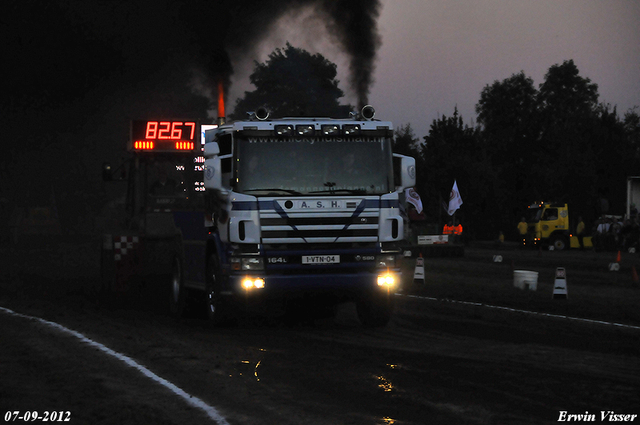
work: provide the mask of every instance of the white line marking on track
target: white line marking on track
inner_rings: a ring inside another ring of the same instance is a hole
[[[396,293],[395,296],[403,296],[408,298],[421,299],[432,301],[440,301],[459,304],[485,307],[488,308],[513,312],[524,313],[546,317],[563,319],[583,322],[613,326],[630,329],[640,330],[640,327],[636,326],[604,321],[595,320],[591,319],[579,318],[568,316],[524,310],[517,309],[474,302],[461,301],[448,299],[441,299],[430,297]]]
[[[183,399],[190,405],[204,411],[206,415],[220,425],[229,425],[225,418],[219,413],[217,409],[209,405],[200,399],[187,393],[172,383],[152,372],[131,358],[109,348],[104,345],[90,339],[78,332],[56,323],[38,317],[22,314],[0,306],[0,311],[7,314],[39,322],[77,338],[81,341],[123,362],[127,365],[136,369],[144,375],[165,387]]]

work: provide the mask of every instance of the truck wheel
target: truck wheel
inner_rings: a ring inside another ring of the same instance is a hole
[[[107,259],[110,257],[103,247],[101,248],[100,269],[100,278],[94,281],[91,287],[91,297],[95,299],[99,303],[105,291],[105,287],[109,285],[110,278],[113,273],[108,267],[109,263]]]
[[[219,262],[217,256],[214,254],[209,257],[207,265],[207,288],[205,292],[205,301],[206,315],[207,319],[211,320],[214,324],[219,325],[230,323],[231,317],[229,309],[229,301],[224,299],[220,294],[221,280]]]
[[[101,250],[101,263],[100,278],[95,281],[91,289],[92,294],[91,295],[95,300],[98,305],[110,305],[113,301],[113,289],[115,285],[115,267],[113,257],[113,250],[107,250],[103,247]]]
[[[568,245],[567,239],[563,236],[556,236],[551,239],[551,244],[554,248],[554,250],[562,250],[567,249]]]
[[[182,262],[178,257],[174,257],[172,264],[172,270],[169,285],[169,295],[170,311],[173,316],[177,317],[181,317],[184,315],[186,308],[186,289],[183,284]]]
[[[362,325],[366,327],[383,327],[387,325],[390,320],[393,313],[395,303],[393,293],[379,290],[377,287],[376,291],[370,294],[364,295],[361,299],[356,302],[356,308],[359,319]]]

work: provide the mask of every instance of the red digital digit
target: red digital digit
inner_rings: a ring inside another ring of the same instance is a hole
[[[194,139],[195,127],[195,122],[185,122],[184,124],[185,126],[189,126],[191,127],[190,138],[188,139],[192,140]]]
[[[158,135],[157,139],[169,139],[171,138],[170,133],[171,127],[171,123],[169,122],[160,122],[159,124]]]
[[[147,124],[145,138],[148,139],[155,139],[157,134],[158,122],[154,121],[147,122]]]
[[[181,139],[182,135],[182,129],[181,129],[177,127],[182,126],[183,122],[172,122],[171,129],[171,139]]]

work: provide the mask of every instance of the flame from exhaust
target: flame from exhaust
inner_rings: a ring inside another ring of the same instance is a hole
[[[219,121],[223,121],[226,116],[225,110],[224,97],[224,85],[222,80],[221,78],[218,82],[218,119]]]

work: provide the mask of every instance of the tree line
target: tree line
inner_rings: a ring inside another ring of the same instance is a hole
[[[573,219],[581,214],[589,227],[602,214],[622,214],[625,209],[627,176],[640,175],[640,116],[636,107],[620,116],[615,106],[599,103],[598,85],[581,76],[573,60],[550,67],[539,87],[523,72],[485,86],[476,107],[476,123],[468,126],[455,108],[450,116],[445,115],[433,121],[426,136],[416,137],[410,123],[395,128],[395,151],[414,156],[417,162],[417,190],[422,199],[427,221],[441,226],[449,218],[441,205],[447,202],[453,182],[457,180],[464,203],[456,215],[463,223],[467,238],[494,239],[501,230],[507,237],[515,235],[515,226],[528,205],[538,200],[568,202]],[[118,93],[105,93],[103,105],[94,104],[94,97],[67,99],[66,103],[42,106],[38,119],[29,123],[29,142],[10,144],[5,160],[0,163],[2,203],[23,207],[53,204],[48,199],[55,197],[56,209],[73,224],[78,216],[94,216],[106,201],[99,178],[100,162],[106,160],[117,162],[126,143],[128,118],[139,116],[189,116],[207,122],[210,105],[207,99],[189,90],[178,76],[169,76],[166,72],[134,91],[140,96],[121,97]],[[247,113],[265,105],[275,117],[303,115],[312,116],[345,117],[357,108],[339,101],[345,96],[337,79],[337,66],[319,54],[312,54],[287,43],[284,48],[275,50],[264,63],[255,62],[251,81],[256,88],[237,100],[231,118],[245,118]],[[13,107],[5,110],[9,122],[21,116],[31,117],[40,104],[29,101],[26,95],[12,102]],[[39,175],[56,176],[44,185],[37,179],[20,180],[26,170],[38,170]],[[9,128],[9,134],[17,141],[24,133],[24,125]],[[103,108],[107,103],[111,109],[106,118]],[[71,115],[75,120],[60,119]]]
[[[567,202],[574,227],[581,215],[589,227],[603,214],[623,215],[626,207],[626,177],[640,174],[640,117],[636,107],[627,111],[620,117],[615,106],[598,102],[598,85],[581,76],[572,59],[549,68],[542,83],[537,89],[532,79],[521,72],[484,87],[476,106],[477,124],[471,126],[464,123],[456,108],[451,116],[443,116],[433,121],[427,135],[421,140],[415,135],[409,123],[396,129],[395,151],[416,157],[417,166],[417,190],[421,197],[428,221],[441,221],[449,218],[442,206],[456,179],[464,204],[455,216],[462,221],[468,238],[493,239],[502,231],[508,237],[516,237],[516,225],[528,206],[537,201]]]

